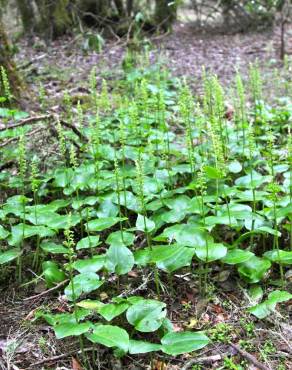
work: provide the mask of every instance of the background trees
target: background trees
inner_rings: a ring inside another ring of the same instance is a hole
[[[5,97],[9,100],[12,100],[13,97],[17,99],[19,98],[21,90],[22,90],[23,84],[20,78],[17,73],[15,64],[12,58],[11,48],[7,37],[3,23],[0,16],[0,78],[0,97]],[[10,87],[9,88],[9,92],[7,91],[6,82],[6,78],[8,79]]]

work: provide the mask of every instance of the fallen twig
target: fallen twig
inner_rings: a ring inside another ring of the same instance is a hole
[[[0,148],[2,148],[10,144],[15,141],[19,140],[19,136],[17,137],[11,138],[7,140],[2,143],[0,143]],[[41,131],[44,128],[38,128],[30,132],[25,133],[25,136],[30,136],[35,134]]]
[[[41,121],[47,120],[53,117],[52,116],[51,114],[47,114],[45,115],[31,117],[24,119],[18,123],[8,126],[0,127],[0,132],[9,129],[11,129],[23,126],[29,124],[35,123]]]
[[[68,279],[66,279],[55,286],[51,288],[36,295],[29,297],[23,299],[23,301],[27,301],[37,299],[46,295],[56,290],[57,290],[64,285],[70,280]]]
[[[13,124],[8,126],[0,127],[0,132],[8,129],[12,129],[23,126],[29,124],[36,123],[38,122],[56,118],[56,116],[52,114],[45,114],[47,115],[43,115],[34,117],[30,117],[19,122],[20,123]],[[63,120],[60,120],[61,125],[62,125],[72,130],[80,139],[81,140],[87,142],[88,140],[86,136],[82,134],[76,126]]]
[[[194,358],[190,360],[185,364],[181,370],[186,370],[190,368],[193,365],[197,363],[201,363],[210,364],[223,359],[227,356],[228,356],[228,353],[222,353],[224,354],[219,354],[211,356],[202,357]]]
[[[120,298],[128,295],[132,295],[138,291],[144,290],[144,289],[147,285],[152,275],[152,271],[144,280],[142,284],[132,290],[129,290],[122,293],[118,296]]]
[[[83,352],[80,350],[72,350],[72,351],[59,355],[48,358],[37,362],[30,365],[30,369],[31,367],[35,367],[43,364],[52,362],[56,362],[67,357],[71,356],[75,354],[80,354]],[[87,347],[89,348],[84,348],[83,351],[86,352],[92,351],[96,349],[96,347]]]
[[[62,125],[72,130],[80,139],[81,140],[86,142],[88,141],[87,137],[82,134],[77,128],[77,127],[72,124],[67,122],[63,120],[60,120],[61,125]]]
[[[231,347],[235,349],[239,354],[254,365],[261,370],[269,370],[269,368],[257,360],[254,356],[242,349],[237,345],[232,343],[229,343]]]

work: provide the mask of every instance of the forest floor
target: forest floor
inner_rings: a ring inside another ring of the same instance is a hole
[[[222,367],[222,358],[238,355],[242,358],[242,365],[251,370],[260,368],[254,360],[256,355],[265,365],[264,369],[275,370],[281,361],[286,364],[286,369],[292,369],[291,355],[292,328],[277,316],[264,323],[253,324],[244,313],[246,306],[246,298],[232,278],[223,278],[217,287],[211,287],[213,296],[212,300],[203,300],[199,298],[197,290],[187,275],[174,275],[175,295],[166,293],[164,299],[169,309],[171,318],[178,330],[184,328],[215,326],[214,337],[218,343],[200,352],[196,363],[202,366],[193,369],[235,369],[235,367]],[[151,43],[150,59],[154,61],[161,60],[175,76],[186,76],[195,89],[199,88],[199,82],[203,66],[216,73],[225,86],[229,86],[238,66],[245,77],[250,63],[258,59],[264,72],[272,77],[274,67],[282,64],[279,58],[280,37],[278,28],[270,32],[229,35],[213,35],[195,33],[189,25],[177,24],[174,33],[150,39]],[[48,325],[34,325],[33,318],[34,311],[41,307],[51,308],[58,312],[64,312],[66,304],[61,295],[54,302],[49,299],[55,292],[31,299],[26,299],[44,291],[44,287],[37,286],[37,291],[30,287],[21,289],[11,286],[0,287],[0,369],[68,369],[81,370],[76,354],[77,344],[71,340],[57,341]],[[106,79],[110,85],[122,74],[121,63],[125,55],[126,43],[123,39],[107,41],[101,53],[82,51],[83,40],[78,36],[73,39],[66,38],[55,41],[48,47],[41,40],[35,40],[33,47],[25,40],[20,40],[17,63],[32,89],[37,92],[40,80],[43,84],[48,94],[57,104],[53,108],[58,110],[58,102],[66,88],[78,100],[83,96],[88,95],[88,78],[91,68],[96,65],[99,80]],[[149,356],[127,356],[122,362],[109,357],[110,351],[105,349],[97,369],[150,369]],[[155,354],[152,363],[152,370],[167,370],[192,369],[192,355],[187,355],[171,360],[166,356]],[[144,276],[136,276],[135,269],[129,277],[131,290],[137,289],[137,281],[143,281]],[[228,336],[234,344],[240,342],[241,348],[254,355],[250,359],[245,351],[241,353],[225,342]],[[39,106],[24,102],[24,110],[30,113],[37,113]],[[287,52],[292,54],[292,39],[288,34]],[[153,281],[140,290],[154,289]],[[121,289],[126,289],[125,285],[121,281]],[[33,277],[30,270],[26,275]],[[39,139],[35,138],[35,145]]]
[[[243,76],[247,76],[250,63],[258,60],[264,75],[273,77],[274,68],[282,65],[280,58],[280,31],[278,27],[265,32],[228,35],[219,34],[197,33],[190,24],[178,23],[172,33],[149,38],[145,44],[150,44],[150,61],[154,62],[158,60],[164,64],[174,76],[185,76],[195,89],[199,89],[203,66],[206,70],[217,74],[221,82],[226,86],[230,85],[237,69],[241,71]],[[99,79],[114,80],[122,74],[121,63],[126,54],[127,41],[120,39],[108,40],[100,53],[84,51],[84,40],[79,35],[72,39],[60,39],[54,42],[48,47],[40,40],[35,40],[34,45],[29,45],[25,39],[19,42],[18,64],[24,67],[23,71],[27,76],[29,82],[42,81],[49,95],[57,99],[64,88],[73,93],[82,92],[82,88],[86,87],[89,74],[93,66],[97,67],[97,74]],[[286,49],[287,55],[292,55],[292,26],[286,32]],[[33,86],[38,90],[38,83]]]

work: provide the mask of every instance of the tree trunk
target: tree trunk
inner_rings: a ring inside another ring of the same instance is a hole
[[[175,1],[165,0],[156,0],[155,9],[155,19],[157,28],[159,28],[165,31],[166,31],[171,27],[173,23],[176,19],[177,10],[177,6]]]
[[[31,0],[16,0],[16,2],[21,18],[24,32],[30,35],[33,33],[35,20],[34,13],[33,5]]]
[[[10,91],[12,95],[12,100],[13,102],[13,97],[18,101],[20,97],[21,92],[23,89],[24,85],[17,72],[15,64],[12,58],[11,50],[2,20],[0,18],[0,66],[4,68],[8,78],[10,87]],[[7,92],[4,86],[3,76],[0,75],[0,96],[2,97],[11,98],[7,96]],[[11,103],[11,101],[8,102]]]
[[[63,35],[71,30],[73,23],[72,14],[70,9],[74,1],[68,0],[36,0],[37,5],[40,18],[39,31],[45,35],[46,42]]]
[[[123,3],[123,0],[114,0],[115,5],[119,15],[122,18],[124,18],[126,14],[125,11]]]
[[[130,17],[132,15],[133,7],[133,0],[127,0],[127,6],[126,4],[127,10],[127,15]]]

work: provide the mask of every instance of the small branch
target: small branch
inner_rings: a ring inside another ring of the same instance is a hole
[[[122,293],[118,296],[119,298],[124,297],[128,295],[132,295],[137,292],[143,290],[146,288],[149,281],[152,275],[152,271],[144,280],[142,284],[132,290],[129,290]]]
[[[71,356],[75,354],[81,354],[82,352],[81,350],[73,350],[69,352],[67,352],[67,353],[51,357],[37,362],[30,365],[30,367],[34,367],[45,364],[45,363],[56,362],[67,357]],[[96,350],[96,347],[90,347],[88,348],[84,348],[83,352],[88,352],[91,351]]]
[[[0,143],[0,148],[2,148],[6,146],[15,141],[19,140],[19,136],[17,137],[11,138],[2,143]],[[43,128],[38,128],[30,132],[25,133],[24,135],[27,136],[31,136],[43,130]]]
[[[77,128],[77,127],[72,124],[67,122],[63,120],[60,120],[61,125],[62,125],[72,130],[80,139],[82,141],[88,142],[88,141],[87,137],[80,132]]]
[[[227,356],[228,356],[228,353],[222,353],[224,354],[219,354],[211,356],[202,357],[194,358],[188,361],[181,370],[185,370],[189,369],[192,365],[199,363],[211,364],[215,362],[219,361],[223,359]]]
[[[28,301],[32,300],[37,299],[46,295],[57,290],[64,285],[70,280],[68,279],[66,279],[55,286],[47,290],[42,292],[39,294],[26,298],[23,299],[23,301]]]
[[[10,125],[11,126],[0,127],[0,132],[8,129],[12,129],[23,126],[29,124],[36,123],[40,121],[48,120],[48,119],[52,118],[52,115],[50,114],[45,114],[47,115],[43,115],[34,117],[30,117],[21,121],[18,123]]]
[[[269,368],[257,360],[254,356],[242,349],[237,345],[232,343],[229,343],[230,346],[234,349],[243,357],[257,367],[258,369],[263,370],[269,370]]]

